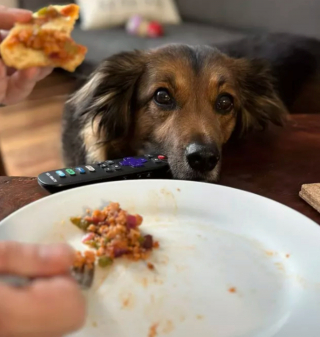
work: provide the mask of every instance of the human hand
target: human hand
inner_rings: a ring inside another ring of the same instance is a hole
[[[33,68],[17,71],[14,69],[6,67],[2,60],[0,54],[0,104],[8,105],[18,103],[27,97],[32,91],[37,82],[43,79],[51,73],[53,69],[51,68]],[[7,8],[3,6],[0,6],[0,44],[7,34],[7,30],[10,30],[16,22],[28,22],[32,16],[32,12],[23,9]]]
[[[16,288],[0,283],[0,337],[58,337],[80,329],[84,322],[86,313],[84,299],[77,284],[67,273],[74,260],[74,251],[67,245],[34,245],[3,241],[0,245],[0,273],[13,274],[30,277],[42,277],[25,288]]]

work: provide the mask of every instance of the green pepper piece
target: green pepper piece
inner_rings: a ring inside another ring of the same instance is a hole
[[[79,228],[83,230],[87,230],[88,226],[89,228],[90,223],[87,221],[83,219],[81,219],[79,226]]]
[[[145,241],[145,237],[141,236],[138,238],[139,243],[142,245],[144,242]]]
[[[100,247],[99,243],[98,243],[94,241],[92,241],[91,247],[97,249],[101,248]]]
[[[81,218],[79,217],[72,217],[71,216],[70,221],[79,228],[81,228],[80,226],[81,222]]]
[[[48,7],[44,7],[40,9],[39,9],[37,13],[39,16],[43,16],[47,14],[48,11]]]
[[[77,46],[73,45],[70,41],[66,41],[64,45],[65,52],[66,50],[69,53],[76,53],[77,51]]]
[[[99,258],[98,261],[98,265],[103,268],[109,266],[113,263],[113,261],[110,257],[106,256],[103,256]]]

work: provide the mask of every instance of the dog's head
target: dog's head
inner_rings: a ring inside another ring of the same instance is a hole
[[[74,96],[71,101],[79,115],[90,127],[102,143],[107,144],[107,148],[113,156],[127,154],[138,154],[154,152],[167,154],[172,172],[175,178],[215,182],[219,176],[222,146],[230,137],[236,127],[242,133],[254,128],[263,128],[270,122],[281,125],[286,115],[286,109],[274,90],[272,79],[268,67],[261,61],[230,58],[211,47],[192,47],[184,45],[171,45],[147,52],[138,51],[122,53],[111,57],[102,63],[89,80]]]

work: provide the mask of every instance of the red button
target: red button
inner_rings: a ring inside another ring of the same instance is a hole
[[[166,156],[162,155],[160,155],[159,154],[158,159],[162,160],[166,159]]]

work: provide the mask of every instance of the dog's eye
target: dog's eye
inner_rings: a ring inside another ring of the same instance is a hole
[[[154,96],[154,98],[155,102],[159,105],[166,106],[172,106],[174,101],[173,100],[169,93],[166,89],[161,89],[157,90]]]
[[[216,105],[216,110],[219,112],[223,113],[227,113],[231,111],[233,107],[233,99],[231,95],[225,94],[223,94],[218,97],[218,98],[215,105]]]

